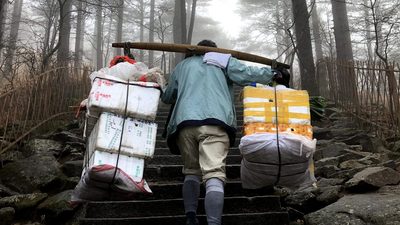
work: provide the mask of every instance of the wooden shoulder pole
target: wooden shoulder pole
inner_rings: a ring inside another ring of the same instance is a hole
[[[170,52],[190,53],[197,54],[203,54],[207,52],[217,52],[221,53],[230,54],[234,57],[238,59],[252,62],[259,63],[271,66],[275,66],[280,67],[288,69],[291,67],[286,64],[277,62],[268,58],[252,54],[242,52],[238,51],[220,48],[202,46],[182,44],[161,43],[139,42],[128,42],[126,43],[113,43],[111,47],[122,48],[129,47],[129,48],[149,50],[154,50]]]

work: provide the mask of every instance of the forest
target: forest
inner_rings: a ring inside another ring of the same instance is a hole
[[[400,0],[0,0],[0,225],[45,225],[203,224],[222,221],[209,213],[222,213],[223,224],[236,225],[256,224],[311,225],[350,224],[371,225],[400,224]],[[208,55],[191,57],[179,65],[186,53],[196,54],[193,49],[200,48],[211,50],[226,50],[265,60],[252,60],[226,55],[222,69],[204,64]],[[183,52],[167,50],[139,48],[138,44],[150,46],[186,46]],[[168,139],[176,136],[182,150],[172,149]],[[211,42],[204,46],[194,46],[206,39],[214,41],[219,49]],[[200,69],[187,69],[185,65],[199,65]],[[186,204],[193,196],[201,200]],[[260,69],[245,67],[243,63],[250,66],[268,67]],[[176,67],[185,73],[172,73]],[[181,79],[190,84],[182,88]],[[286,67],[290,74],[290,86],[287,78]],[[118,56],[127,61],[120,64]],[[284,82],[278,83],[279,74]],[[204,171],[212,175],[207,179]],[[188,211],[186,205],[195,207]]]
[[[328,1],[316,0],[232,0],[228,1],[208,0],[139,0],[135,1],[115,0],[2,0],[0,9],[0,85],[1,101],[6,105],[3,114],[21,118],[25,121],[42,120],[66,111],[87,93],[88,73],[107,66],[114,56],[123,54],[122,48],[111,48],[112,43],[127,42],[145,42],[195,44],[204,39],[210,39],[216,42],[218,47],[237,50],[262,56],[290,65],[291,84],[294,88],[307,90],[312,96],[322,96],[337,103],[356,117],[392,134],[399,131],[399,112],[400,8],[400,0],[332,0]],[[144,62],[150,67],[159,67],[167,76],[183,55],[166,52],[133,49],[132,53],[138,61]],[[64,83],[63,93],[58,93],[57,85]],[[57,75],[54,86],[47,83]],[[54,98],[65,100],[54,105]],[[62,68],[70,72],[64,73],[58,72]],[[16,99],[21,99],[19,104],[15,104]]]

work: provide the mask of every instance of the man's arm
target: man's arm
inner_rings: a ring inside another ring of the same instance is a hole
[[[176,76],[177,70],[174,70],[174,71],[169,78],[169,79],[167,87],[163,93],[161,97],[161,99],[164,103],[169,104],[175,103],[177,96],[177,88],[178,84],[177,83]]]
[[[235,83],[242,86],[248,85],[253,82],[264,84],[267,84],[273,80],[274,74],[272,70],[268,67],[264,67],[248,66],[240,62],[240,61],[233,57],[231,57],[227,68],[227,74],[230,79]]]

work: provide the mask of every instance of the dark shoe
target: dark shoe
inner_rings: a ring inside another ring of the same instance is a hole
[[[193,219],[191,218],[187,218],[186,223],[186,225],[199,225],[198,219],[197,218]]]

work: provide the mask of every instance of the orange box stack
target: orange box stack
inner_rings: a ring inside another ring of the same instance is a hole
[[[258,87],[246,86],[243,93],[244,115],[244,134],[248,135],[256,133],[276,133],[277,128],[276,123],[278,123],[278,133],[294,134],[303,136],[312,139],[312,130],[310,113],[309,98],[307,91],[290,89],[280,89],[276,90],[276,96],[273,88],[269,87]]]

